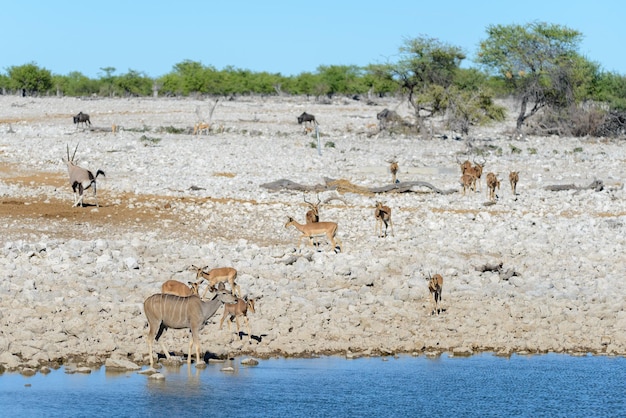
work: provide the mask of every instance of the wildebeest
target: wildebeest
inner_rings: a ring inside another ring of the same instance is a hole
[[[313,123],[317,123],[314,115],[304,112],[299,116],[298,117],[297,116],[298,124],[307,123],[305,122]]]
[[[73,116],[73,123],[76,124],[80,125],[80,123],[87,124],[87,123],[91,126],[90,118],[88,114],[84,114],[81,110],[77,115]]]
[[[381,112],[377,113],[377,118],[380,122],[380,130],[385,129],[388,125],[392,125],[396,123],[400,123],[403,122],[403,118],[396,112],[392,110],[385,108]]]

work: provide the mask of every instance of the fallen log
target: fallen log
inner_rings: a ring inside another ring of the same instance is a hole
[[[331,190],[335,190],[341,192],[349,192],[367,194],[385,193],[392,192],[398,193],[415,192],[415,188],[425,187],[437,193],[446,195],[459,191],[455,189],[442,190],[427,182],[419,181],[409,181],[390,184],[378,187],[373,187],[369,188],[361,186],[355,185],[346,180],[338,180],[330,178],[324,178],[325,185],[303,185],[287,179],[282,179],[267,183],[261,184],[260,187],[266,188],[274,191],[285,190],[291,190],[307,192],[321,192]]]
[[[573,184],[557,185],[549,185],[544,187],[545,190],[552,191],[578,190],[582,190],[591,189],[597,192],[602,191],[604,186],[602,180],[595,180],[588,186],[577,186]]]
[[[287,179],[281,179],[269,183],[265,183],[260,185],[261,187],[276,191],[283,190],[309,191],[317,192],[321,192],[330,189],[324,185],[320,185],[308,186],[297,183]]]

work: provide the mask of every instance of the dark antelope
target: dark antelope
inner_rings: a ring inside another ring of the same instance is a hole
[[[190,328],[192,336],[190,340],[187,363],[191,363],[192,351],[192,344],[196,349],[196,363],[200,365],[200,352],[199,333],[207,320],[212,317],[223,303],[236,303],[236,298],[226,291],[221,291],[212,299],[208,301],[203,301],[197,296],[182,297],[168,294],[155,294],[147,298],[144,302],[144,310],[149,326],[149,332],[147,337],[151,368],[154,364],[153,357],[153,340],[159,341],[162,334],[167,328],[179,329]],[[170,354],[161,340],[161,347],[167,359],[170,359]]]
[[[74,207],[79,204],[83,207],[83,191],[93,186],[93,192],[97,208],[98,206],[96,180],[99,174],[105,175],[104,171],[98,169],[95,176],[91,171],[76,165],[75,156],[78,147],[78,143],[71,159],[69,153],[69,147],[67,147],[67,160],[65,161],[68,167],[69,181],[74,193],[75,202],[74,203]]]

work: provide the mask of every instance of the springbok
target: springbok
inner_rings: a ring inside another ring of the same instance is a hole
[[[254,313],[255,311],[255,299],[245,299],[237,298],[237,302],[233,304],[224,304],[224,312],[220,322],[220,329],[221,331],[225,319],[228,318],[227,326],[230,333],[230,324],[231,323],[233,316],[236,322],[237,332],[239,334],[240,331],[239,316],[243,317],[246,324],[248,336],[248,340],[251,341],[251,332],[249,322],[247,315],[247,311]]]
[[[200,364],[200,353],[199,332],[209,318],[213,316],[220,306],[224,303],[236,303],[236,298],[225,290],[216,294],[214,298],[208,301],[203,301],[197,296],[182,297],[168,294],[155,294],[147,298],[144,302],[144,310],[149,326],[149,330],[147,338],[150,361],[150,367],[154,367],[153,354],[153,340],[159,341],[160,337],[167,328],[179,329],[190,328],[192,336],[189,346],[187,363],[191,365],[192,347],[195,343],[196,351],[196,364]],[[170,354],[161,340],[161,347],[167,359],[170,359]]]
[[[76,207],[79,203],[83,208],[83,191],[93,186],[93,192],[97,207],[99,207],[97,196],[96,180],[99,174],[105,175],[104,171],[98,169],[95,176],[91,171],[76,165],[75,156],[78,147],[78,143],[71,158],[69,154],[69,146],[67,146],[67,160],[65,161],[68,167],[69,181],[74,193],[75,201],[73,207]]]
[[[387,237],[387,229],[389,225],[391,228],[391,235],[394,236],[392,220],[391,219],[391,208],[382,204],[382,202],[377,201],[375,209],[375,216],[376,222],[375,231],[378,237]],[[384,222],[385,228],[384,234],[383,236],[382,226]]]
[[[491,202],[496,200],[496,196],[495,192],[496,186],[499,190],[500,186],[500,182],[495,174],[491,172],[489,172],[486,177],[487,186],[488,190],[487,192],[488,194],[488,198]]]
[[[241,292],[239,287],[235,282],[237,275],[237,270],[233,268],[229,267],[214,268],[207,272],[205,270],[209,267],[207,266],[200,268],[192,265],[191,267],[196,270],[196,280],[199,285],[204,279],[209,283],[202,296],[203,300],[208,291],[215,291],[217,283],[228,281],[231,288],[231,294],[234,295],[241,296]]]
[[[199,282],[188,282],[189,286],[179,281],[175,280],[168,280],[162,284],[161,289],[161,293],[166,294],[170,294],[179,296],[184,297],[195,295],[199,295]]]
[[[440,310],[439,305],[440,305],[442,296],[443,278],[440,274],[436,274],[431,277],[429,274],[428,281],[428,287],[430,295],[431,309],[431,315],[435,314],[439,315]]]
[[[511,187],[512,192],[515,197],[516,194],[516,187],[519,180],[519,173],[514,171],[511,171],[509,174],[509,179]]]
[[[317,203],[313,203],[306,200],[306,196],[304,194],[303,196],[304,202],[307,203],[310,208],[306,213],[306,223],[309,224],[319,222],[319,206],[321,202],[321,201],[318,194],[317,197]]]
[[[340,240],[336,238],[336,234],[338,227],[337,223],[333,222],[320,222],[309,224],[300,224],[291,217],[288,217],[285,227],[293,226],[302,233],[298,242],[298,248],[304,238],[309,238],[309,245],[313,246],[312,241],[313,237],[326,236],[330,243],[333,250],[338,246],[340,251],[342,249]]]

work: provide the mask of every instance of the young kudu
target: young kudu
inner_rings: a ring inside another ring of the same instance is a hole
[[[83,191],[93,186],[93,192],[97,207],[99,207],[97,196],[96,180],[99,174],[105,175],[104,171],[98,169],[95,176],[91,171],[81,167],[76,164],[75,155],[78,147],[78,143],[71,158],[69,154],[69,145],[67,148],[67,160],[65,160],[68,168],[69,180],[70,184],[72,187],[74,194],[75,201],[73,207],[79,206],[83,207]]]
[[[196,349],[196,364],[200,364],[200,352],[199,333],[207,320],[212,317],[223,303],[235,303],[237,298],[225,290],[217,293],[215,297],[208,301],[203,301],[197,296],[181,297],[169,294],[155,294],[147,298],[144,302],[144,311],[148,320],[149,330],[147,338],[150,358],[150,366],[154,367],[153,354],[153,340],[159,341],[162,334],[167,328],[179,329],[190,328],[192,336],[189,345],[187,364],[191,363],[192,351],[192,344]],[[170,359],[170,354],[161,340],[161,347],[167,359]]]

